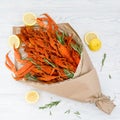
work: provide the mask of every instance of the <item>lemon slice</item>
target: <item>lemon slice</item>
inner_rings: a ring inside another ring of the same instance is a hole
[[[20,46],[20,40],[18,36],[16,35],[11,35],[10,37],[9,35],[8,41],[10,46],[12,47],[16,46],[14,47],[17,48]]]
[[[39,99],[39,93],[35,91],[29,91],[25,96],[25,100],[29,103],[36,103]]]
[[[36,15],[30,12],[26,13],[23,15],[23,20],[24,24],[28,26],[32,26],[36,24]]]
[[[85,34],[85,39],[84,39],[86,44],[89,45],[90,40],[97,39],[98,38],[96,34],[93,32],[89,32]]]
[[[97,51],[101,48],[102,44],[100,40],[98,39],[93,39],[89,41],[89,45],[88,45],[91,50],[93,51]]]

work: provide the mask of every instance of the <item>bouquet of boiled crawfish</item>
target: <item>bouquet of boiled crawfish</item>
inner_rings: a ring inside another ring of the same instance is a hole
[[[15,60],[17,64],[18,62],[22,66],[18,68],[11,60],[9,56],[9,53],[6,54],[6,59],[5,64],[14,74],[14,76],[13,76],[15,80],[20,80],[24,79],[27,80],[38,81],[48,83],[52,83],[61,81],[69,79],[74,77],[74,74],[79,63],[81,58],[82,46],[78,45],[73,38],[72,34],[67,34],[63,31],[60,30],[58,26],[55,22],[48,14],[44,14],[44,17],[38,18],[36,20],[37,22],[37,26],[22,26],[19,34],[15,34],[19,37],[21,44],[19,48],[17,48],[13,47]],[[21,47],[26,55],[27,56],[22,57],[23,52],[20,51]]]

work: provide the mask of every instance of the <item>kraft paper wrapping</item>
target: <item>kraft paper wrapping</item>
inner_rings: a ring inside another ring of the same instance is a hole
[[[99,82],[99,79],[95,69],[92,64],[90,59],[83,45],[82,59],[78,66],[77,70],[76,71],[76,75],[73,79],[69,79],[62,82],[50,84],[44,84],[39,82],[35,82],[31,81],[21,80],[22,82],[35,87],[42,90],[55,94],[61,96],[72,99],[82,102],[86,102],[95,103],[96,106],[103,111],[108,114],[110,114],[114,108],[115,106],[113,102],[113,101],[110,100],[110,98],[102,94]],[[74,38],[78,44],[82,44],[82,42],[80,38],[73,28],[67,23],[62,23],[64,24],[59,24],[59,28],[67,33],[72,33]],[[20,32],[20,27],[13,27],[13,33],[16,34]]]

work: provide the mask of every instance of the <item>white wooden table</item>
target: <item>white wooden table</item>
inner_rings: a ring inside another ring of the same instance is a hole
[[[11,0],[12,1],[6,0],[2,0],[0,3],[0,63],[0,120],[34,120],[41,120],[39,119],[48,120],[80,120],[78,119],[85,120],[120,120],[120,1],[118,0],[55,0]],[[4,63],[5,59],[5,54],[11,49],[8,45],[8,36],[12,34],[12,26],[22,25],[22,17],[25,12],[33,12],[37,15],[44,13],[48,13],[58,23],[62,22],[66,22],[70,23],[77,32],[84,42],[84,34],[87,32],[92,31],[96,32],[99,36],[103,44],[101,50],[97,52],[91,52],[85,44],[85,46],[94,65],[98,73],[102,90],[103,93],[109,96],[113,99],[116,106],[111,115],[107,115],[101,111],[93,104],[86,103],[82,103],[67,99],[44,92],[26,85],[24,85],[18,82],[14,81],[9,70],[5,67]],[[27,103],[24,98],[26,92],[30,90],[37,90],[40,94],[40,100],[37,104],[31,105]],[[52,109],[51,110],[52,115],[49,114],[49,109],[43,110],[38,110],[39,106],[43,105],[53,100],[61,100],[60,104]],[[104,52],[107,56],[102,72],[100,70],[101,62]],[[77,111],[81,112],[79,117],[73,113]],[[68,114],[63,113],[70,108],[71,112]],[[110,80],[109,75],[110,74],[112,78]]]

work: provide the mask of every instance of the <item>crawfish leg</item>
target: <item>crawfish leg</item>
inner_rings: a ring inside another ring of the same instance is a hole
[[[26,64],[17,71],[15,73],[16,77],[18,75],[24,74],[23,73],[30,68],[33,64],[31,62],[27,62]]]
[[[15,72],[16,71],[16,67],[15,66],[10,59],[8,55],[9,53],[9,51],[6,55],[6,59],[5,64],[7,67],[8,68],[12,71]]]
[[[17,74],[16,72],[16,77],[14,77],[14,79],[19,80],[23,78],[24,78],[24,77],[27,73],[31,72],[32,68],[33,70],[35,66],[33,65],[27,69],[25,70],[27,71],[25,71],[20,74]]]
[[[27,62],[27,60],[23,60],[21,59],[21,55],[19,51],[17,50],[19,49],[14,48],[14,54],[16,61],[22,63],[23,64]]]

